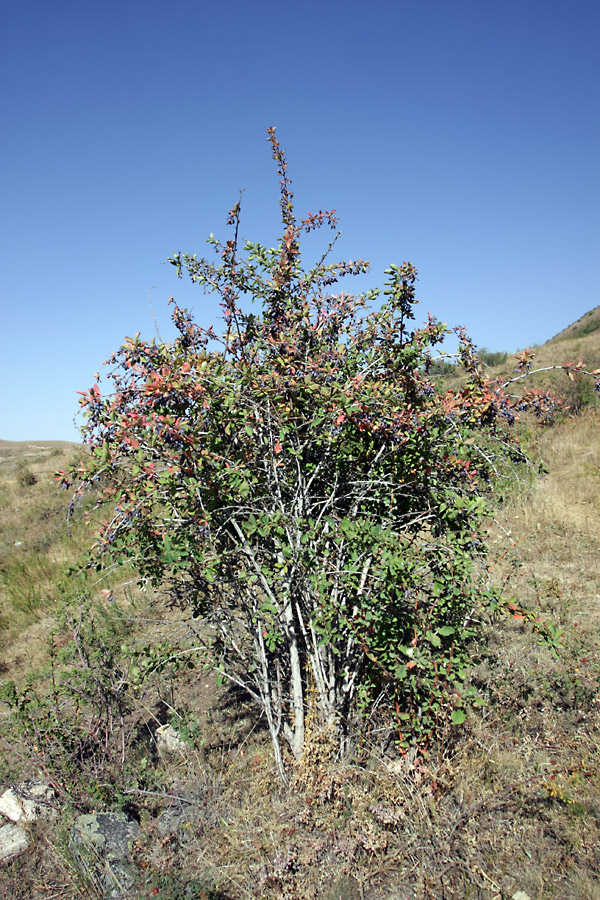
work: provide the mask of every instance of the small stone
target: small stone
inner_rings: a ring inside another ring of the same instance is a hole
[[[55,797],[54,791],[50,785],[45,782],[28,781],[15,786],[5,791],[0,798],[0,813],[15,823],[33,821],[39,818],[49,818],[56,814],[56,810],[49,804]]]
[[[30,838],[27,832],[22,828],[12,823],[8,823],[0,827],[0,864],[8,863],[17,857],[29,847],[30,843]]]
[[[524,892],[520,890],[517,890],[512,896],[511,900],[530,900],[530,897]]]
[[[177,733],[171,724],[161,725],[156,731],[155,740],[159,754],[166,756],[182,753],[187,749],[187,744]]]

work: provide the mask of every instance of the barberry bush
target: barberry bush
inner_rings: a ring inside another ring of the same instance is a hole
[[[409,263],[389,267],[384,293],[331,292],[336,282],[368,271],[365,261],[331,262],[338,224],[332,211],[297,218],[284,155],[272,128],[268,136],[279,176],[282,235],[275,249],[239,239],[241,201],[229,213],[230,238],[223,244],[211,235],[216,261],[178,253],[169,262],[220,300],[224,329],[204,329],[172,301],[177,336],[171,343],[129,338],[109,362],[110,393],[102,393],[97,382],[82,398],[90,458],[60,477],[80,492],[92,486],[111,513],[96,538],[90,562],[100,568],[132,560],[143,579],[164,587],[203,620],[206,660],[225,677],[245,687],[258,703],[268,724],[279,774],[286,781],[285,747],[298,759],[302,754],[310,722],[331,731],[341,750],[376,717],[392,727],[401,746],[425,742],[445,723],[464,720],[466,670],[477,643],[476,607],[485,597],[485,526],[497,482],[524,458],[511,429],[518,409],[532,406],[544,417],[553,399],[536,393],[514,395],[485,376],[472,343],[461,330],[459,356],[466,375],[459,390],[446,391],[429,371],[441,352],[446,327],[430,317],[423,327],[414,326],[416,269]],[[304,235],[322,227],[332,229],[332,238],[316,265],[303,268],[300,244]]]

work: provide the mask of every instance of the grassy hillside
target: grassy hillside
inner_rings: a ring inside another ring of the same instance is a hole
[[[573,363],[584,362],[588,370],[600,369],[600,305],[587,313],[563,331],[543,344],[532,348],[535,354],[532,369],[543,369],[568,362]],[[584,406],[595,406],[598,402],[598,396],[594,391],[590,380],[575,374],[573,381],[566,373],[554,371],[542,371],[536,377],[535,385],[546,388],[551,388],[563,396],[576,413]],[[490,372],[508,378],[514,375],[516,363],[515,354],[508,354],[506,361],[501,365],[492,367]]]
[[[489,575],[505,592],[556,626],[557,653],[538,643],[528,623],[481,610],[486,637],[472,676],[485,704],[461,728],[447,732],[426,756],[402,755],[375,730],[349,760],[335,760],[325,734],[314,734],[288,792],[277,781],[265,727],[246,696],[216,684],[209,671],[172,666],[156,672],[146,649],[160,641],[171,647],[193,647],[195,623],[154,595],[131,595],[122,575],[109,584],[87,584],[95,623],[96,654],[86,662],[95,678],[108,649],[114,651],[112,680],[104,692],[119,689],[121,672],[129,678],[125,727],[128,760],[123,770],[92,746],[82,774],[65,766],[58,773],[69,799],[59,827],[37,826],[34,850],[0,872],[0,898],[95,897],[71,867],[64,834],[75,809],[120,804],[139,817],[143,827],[137,855],[143,874],[135,897],[183,900],[187,897],[340,900],[465,900],[508,900],[519,890],[532,900],[600,900],[600,498],[600,413],[590,401],[582,405],[580,414],[545,430],[530,428],[526,439],[534,457],[543,459],[549,474],[510,491],[496,522],[490,526]],[[84,528],[68,538],[63,497],[54,487],[49,473],[82,450],[75,445],[0,445],[2,680],[24,681],[29,664],[42,665],[49,630],[54,625],[64,673],[72,664],[69,655],[79,637],[93,633],[74,614],[59,628],[60,592],[55,588],[65,563],[86,543]],[[62,694],[60,727],[44,733],[48,748],[27,748],[27,728],[4,709],[2,779],[39,770],[75,730],[68,716],[68,694]],[[600,329],[588,327],[600,318],[600,307],[535,351],[539,364],[600,357]],[[194,813],[180,832],[166,837],[157,833],[157,815],[169,804],[169,796],[195,796]],[[152,739],[158,724],[171,721],[187,741],[186,749],[167,759],[158,757]],[[142,670],[148,659],[148,679],[135,689],[133,665]],[[42,690],[53,683],[48,673],[36,681]],[[70,609],[82,610],[73,591]]]
[[[69,536],[65,495],[58,491],[52,473],[77,457],[83,451],[79,445],[65,442],[16,442],[0,441],[0,646],[2,671],[12,668],[18,655],[26,662],[37,642],[32,639],[27,643],[28,650],[17,650],[24,635],[31,628],[44,631],[46,617],[50,614],[58,599],[57,586],[66,569],[85,545],[86,538],[79,527],[75,538]]]
[[[600,306],[598,306],[587,312],[580,318],[566,328],[553,338],[549,343],[552,344],[558,341],[571,340],[579,340],[587,337],[600,330]],[[598,335],[596,335],[596,344],[598,341]]]

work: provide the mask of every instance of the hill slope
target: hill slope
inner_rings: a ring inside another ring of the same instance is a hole
[[[567,339],[580,338],[585,337],[600,329],[600,305],[585,313],[585,314],[554,337],[551,341],[558,341]]]

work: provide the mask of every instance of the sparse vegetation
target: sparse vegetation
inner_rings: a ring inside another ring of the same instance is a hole
[[[0,441],[0,642],[5,666],[9,662],[8,647],[17,635],[51,609],[58,600],[58,583],[64,576],[67,567],[87,545],[88,537],[80,522],[70,531],[65,504],[65,495],[58,492],[52,474],[61,458],[66,462],[78,457],[81,451],[76,445],[34,444],[18,445]]]
[[[558,335],[556,336],[555,340],[560,341],[571,340],[579,338],[584,338],[595,333],[600,327],[600,306],[594,309],[589,311],[583,316]]]

